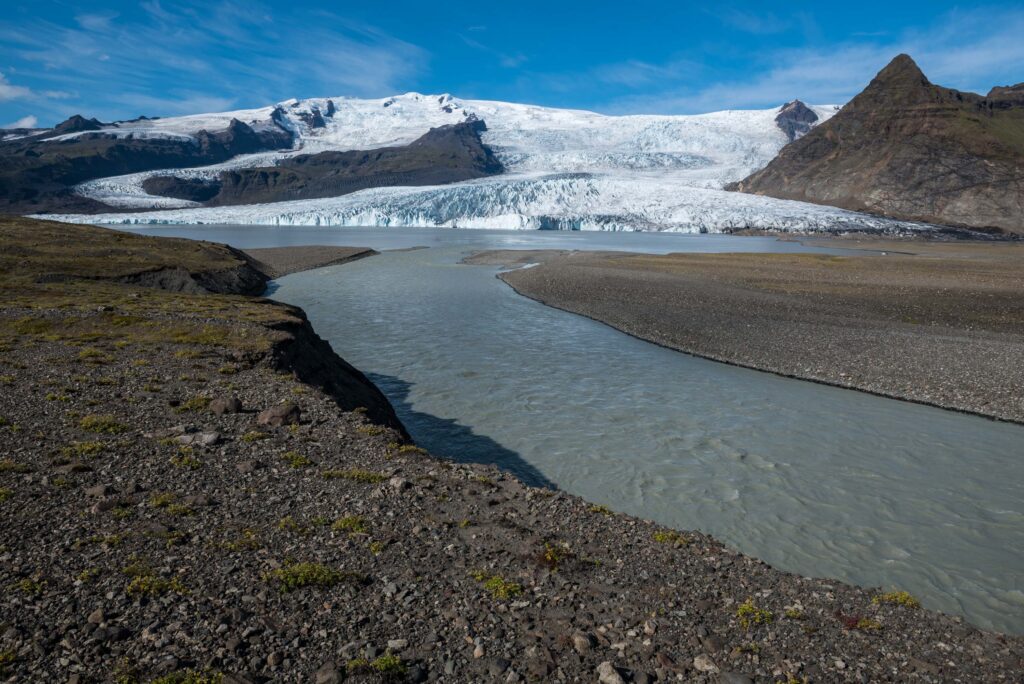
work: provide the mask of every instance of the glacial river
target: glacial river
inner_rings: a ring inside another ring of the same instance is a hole
[[[930,608],[963,615],[980,627],[1024,634],[1024,427],[719,364],[649,344],[582,317],[549,308],[520,296],[496,278],[496,267],[460,265],[459,260],[471,251],[500,248],[606,249],[664,253],[671,251],[816,251],[776,239],[681,235],[397,229],[153,226],[131,232],[209,239],[243,247],[334,244],[397,250],[354,263],[287,276],[276,283],[271,296],[305,308],[319,334],[384,389],[416,441],[433,452],[458,460],[494,463],[533,483],[554,486],[622,511],[684,529],[698,529],[779,568],[809,576],[826,576],[857,584],[909,590]]]

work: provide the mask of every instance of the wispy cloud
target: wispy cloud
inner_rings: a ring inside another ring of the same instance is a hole
[[[310,11],[231,0],[204,2],[197,0],[145,0],[131,17],[114,13],[82,13],[66,24],[42,19],[20,20],[17,25],[0,18],[0,58],[25,65],[21,72],[35,84],[45,84],[50,95],[87,92],[73,103],[77,108],[87,104],[90,113],[108,118],[121,118],[142,113],[162,115],[266,104],[295,96],[330,95],[377,96],[395,92],[424,68],[430,56],[423,49],[369,26],[326,11]],[[0,79],[0,100],[26,96],[25,90]],[[70,104],[51,105],[49,111],[67,113]],[[298,83],[311,92],[295,92]]]
[[[20,99],[24,99],[34,96],[30,88],[11,84],[4,74],[0,71],[0,102],[10,101]]]
[[[748,77],[716,80],[706,71],[698,79],[686,60],[675,60],[661,65],[631,62],[607,65],[575,77],[603,74],[641,85],[648,83],[651,87],[642,92],[626,93],[607,102],[602,110],[617,113],[650,112],[675,113],[703,112],[730,108],[773,107],[795,98],[816,103],[845,103],[865,86],[875,74],[898,53],[910,53],[933,82],[967,91],[984,92],[997,83],[987,83],[995,75],[1006,83],[1019,82],[1024,74],[1024,9],[956,11],[943,16],[928,27],[899,34],[857,35],[837,45],[772,51],[755,60]],[[574,76],[563,74],[557,76],[564,83],[573,83]]]
[[[0,126],[0,128],[7,129],[32,128],[36,127],[38,123],[37,117],[30,115],[28,115],[8,124]]]
[[[459,34],[459,38],[468,46],[474,49],[485,53],[496,59],[501,66],[508,68],[515,68],[520,66],[526,62],[528,58],[521,52],[508,53],[497,50],[480,41],[461,34]],[[478,26],[480,27],[469,27],[469,31],[474,31],[478,33],[485,31],[486,27]]]

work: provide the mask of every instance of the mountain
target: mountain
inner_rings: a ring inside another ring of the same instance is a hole
[[[109,161],[95,166],[92,174],[55,177],[53,193],[61,203],[80,202],[81,207],[39,202],[36,210],[66,221],[115,223],[212,222],[312,225],[386,225],[546,229],[663,230],[687,232],[724,232],[746,230],[860,230],[901,231],[928,228],[825,207],[725,192],[722,187],[763,167],[790,141],[835,115],[837,107],[806,105],[796,100],[781,108],[684,116],[610,116],[584,111],[411,93],[381,99],[321,98],[288,101],[258,109],[169,118],[144,118],[107,124],[84,119],[74,123],[100,129],[67,133],[48,131],[0,144],[0,159],[45,153],[58,146],[84,151],[89,145],[129,146],[132,164],[115,169]],[[276,136],[243,153],[210,155],[207,140],[242,125],[257,133]],[[175,154],[156,154],[166,148]]]
[[[986,97],[933,85],[908,55],[899,55],[858,95],[835,116],[783,148],[765,168],[728,187],[743,192],[828,205],[902,219],[922,221],[1001,232],[1024,233],[1024,84],[994,88]]]

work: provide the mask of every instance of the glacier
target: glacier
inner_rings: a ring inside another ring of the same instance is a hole
[[[226,128],[233,118],[255,126],[281,125],[294,133],[294,149],[243,155],[213,166],[147,172],[94,180],[79,185],[75,191],[120,209],[107,214],[49,216],[61,220],[83,223],[130,224],[174,223],[207,224],[414,226],[465,228],[718,232],[748,229],[803,232],[872,230],[898,232],[928,229],[925,225],[886,219],[824,206],[723,191],[723,186],[765,166],[789,140],[774,120],[780,109],[734,110],[697,115],[643,115],[611,116],[585,111],[412,93],[382,99],[326,98],[288,101],[260,109],[118,123],[114,135],[179,138]],[[371,188],[340,197],[239,206],[203,207],[193,202],[149,195],[141,185],[148,176],[171,175],[187,178],[214,178],[223,170],[269,165],[288,156],[334,150],[356,150],[408,144],[431,128],[473,119],[483,120],[488,128],[482,136],[507,169],[503,175],[441,186]],[[836,113],[838,106],[811,106],[820,123]]]

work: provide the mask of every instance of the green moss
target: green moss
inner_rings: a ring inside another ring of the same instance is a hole
[[[200,671],[189,669],[190,670],[179,671],[151,680],[150,684],[222,684],[225,678],[224,674],[215,671],[207,670]]]
[[[165,509],[167,513],[173,516],[182,517],[194,515],[195,511],[189,505],[171,503]]]
[[[222,548],[234,552],[258,550],[262,546],[255,530],[246,528],[242,530],[238,537],[225,542],[221,544]]]
[[[304,587],[329,588],[345,582],[365,582],[365,577],[356,573],[338,571],[319,563],[303,562],[288,564],[281,568],[267,573],[265,577],[270,581],[276,582],[282,592],[290,592]]]
[[[375,673],[386,681],[404,678],[408,672],[408,668],[400,658],[389,651],[372,661],[365,658],[356,658],[348,661],[345,668],[350,676],[366,675]]]
[[[882,624],[876,620],[868,618],[859,618],[856,624],[856,629],[864,631],[877,631],[882,629]]]
[[[681,545],[688,544],[688,539],[682,534],[672,530],[658,530],[653,533],[652,537],[655,542],[664,544]]]
[[[149,502],[150,505],[155,508],[165,508],[170,505],[176,500],[177,496],[174,492],[164,492],[162,493],[155,493],[150,497]]]
[[[567,548],[546,542],[543,549],[540,554],[539,559],[540,563],[554,572],[557,572],[562,562],[573,556]]]
[[[920,607],[920,602],[908,592],[904,591],[894,591],[876,595],[872,599],[872,603],[877,605],[884,604],[895,605],[910,608],[916,608]]]
[[[109,363],[114,360],[112,356],[94,347],[86,347],[79,352],[78,359],[87,363],[96,365]]]
[[[202,464],[199,459],[193,456],[191,450],[187,452],[184,451],[170,458],[170,463],[176,467],[194,470],[200,468]]]
[[[311,460],[295,451],[289,451],[282,454],[282,458],[289,467],[296,469],[304,467],[312,464]]]
[[[381,435],[385,433],[387,429],[385,427],[376,425],[364,425],[358,427],[357,431],[363,434],[373,436]]]
[[[0,652],[0,675],[6,676],[9,666],[15,663],[17,659],[16,653],[12,650],[4,650]]]
[[[13,584],[12,588],[28,595],[37,596],[42,594],[46,586],[46,582],[29,578],[25,578]]]
[[[806,618],[803,612],[798,609],[794,608],[790,608],[785,611],[785,617],[792,620],[801,620]]]
[[[195,396],[183,402],[178,407],[174,408],[176,412],[181,413],[195,411],[199,411],[205,409],[209,406],[211,399],[203,396]]]
[[[126,592],[132,596],[157,596],[169,593],[186,594],[190,592],[177,577],[169,579],[157,576],[153,570],[146,564],[140,561],[135,561],[123,569],[123,573],[132,578],[126,588]]]
[[[250,431],[246,433],[241,437],[242,441],[250,443],[270,438],[271,436],[270,434],[265,432],[259,431]]]
[[[344,479],[356,482],[370,484],[374,484],[382,482],[386,480],[387,476],[383,474],[362,469],[352,468],[353,469],[335,470],[324,470],[321,474],[324,479]]]
[[[382,542],[374,541],[369,544],[368,547],[372,554],[376,556],[383,552],[387,545]]]
[[[746,601],[739,605],[736,612],[736,616],[741,626],[745,628],[749,628],[754,625],[766,624],[771,623],[774,619],[774,613],[768,610],[760,608],[755,605],[752,598],[748,598]]]
[[[0,487],[0,503],[5,502],[11,498],[13,494],[13,490],[8,488],[4,488]]]
[[[520,584],[507,580],[500,575],[488,573],[484,571],[475,571],[470,574],[476,580],[482,583],[484,588],[491,593],[494,598],[502,600],[506,600],[519,595],[524,591]]]
[[[342,531],[354,534],[366,533],[368,528],[362,516],[354,515],[336,519],[332,525],[332,529],[336,531]]]
[[[68,446],[62,448],[60,453],[64,456],[69,458],[74,457],[92,457],[101,453],[105,448],[104,443],[96,441],[86,441],[84,442],[73,442]]]
[[[111,434],[116,434],[124,432],[128,430],[127,426],[120,423],[111,415],[93,415],[84,416],[79,422],[79,427],[84,430],[89,432]]]
[[[0,460],[0,473],[16,473],[20,474],[32,472],[32,468],[26,464],[17,462],[9,458],[7,459]]]
[[[613,515],[613,512],[608,506],[600,504],[597,504],[590,506],[588,510],[593,513],[596,513],[604,515]]]

